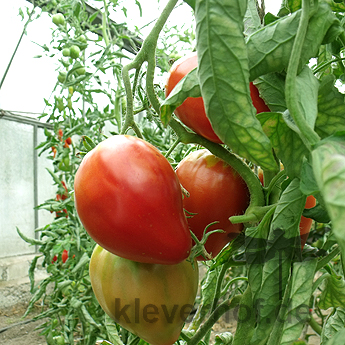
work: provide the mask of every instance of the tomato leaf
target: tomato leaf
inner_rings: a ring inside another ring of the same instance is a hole
[[[261,123],[264,131],[269,138],[277,156],[283,163],[288,176],[292,178],[300,176],[301,166],[302,168],[303,159],[309,152],[303,143],[298,134],[289,128],[280,113],[259,113],[257,116]]]
[[[337,131],[341,131],[345,130],[345,99],[343,94],[339,92],[337,88],[334,85],[335,79],[333,75],[329,75],[324,77],[320,85],[318,95],[318,116],[316,122],[316,132],[323,138],[333,134]]]
[[[253,303],[256,304],[257,298],[257,294],[260,290],[262,282],[262,269],[264,265],[265,259],[265,255],[267,244],[267,240],[271,222],[273,215],[274,209],[272,208],[264,217],[257,228],[250,228],[246,229],[246,251],[245,249],[248,272],[248,281],[252,291]]]
[[[321,344],[328,344],[328,341],[335,336],[335,334],[343,330],[344,330],[345,320],[345,309],[340,307],[335,310],[334,314],[333,314],[328,317],[323,327],[321,335]]]
[[[336,345],[340,344],[344,341],[345,335],[345,329],[343,329],[338,332],[334,334],[334,336],[325,344],[330,345]]]
[[[105,323],[107,334],[109,339],[112,343],[114,345],[123,345],[123,343],[119,334],[118,333],[116,326],[113,320],[106,314],[105,315]]]
[[[245,36],[248,36],[254,32],[262,27],[261,21],[259,16],[258,11],[255,0],[248,0],[248,5],[247,10],[244,17],[244,32]]]
[[[345,132],[341,132],[339,135],[324,139],[316,149],[312,153],[312,163],[315,177],[332,223],[332,230],[342,250],[342,253],[345,254],[345,230],[344,226],[345,222]]]
[[[179,81],[169,95],[161,105],[161,113],[160,115],[162,123],[166,126],[168,124],[175,109],[183,103],[187,97],[201,97],[200,88],[197,73],[197,68],[195,68]]]
[[[288,308],[284,318],[285,321],[283,325],[282,336],[281,342],[278,344],[285,345],[290,345],[293,341],[299,337],[305,325],[309,318],[309,305],[310,297],[312,294],[313,281],[317,263],[317,259],[312,259],[294,263],[292,271],[292,285]],[[278,323],[282,323],[282,320],[277,320]]]
[[[287,108],[285,101],[285,78],[281,75],[277,73],[270,73],[259,78],[255,80],[254,84],[258,89],[261,97],[265,102],[272,112],[284,112]]]
[[[195,4],[196,0],[182,0],[189,5],[194,11],[195,9]]]
[[[314,128],[315,123],[318,112],[317,106],[318,104],[318,93],[319,83],[317,79],[314,75],[312,71],[309,67],[305,66],[300,73],[296,76],[296,83],[298,102],[300,104],[300,108],[307,122],[311,128]]]
[[[284,191],[279,201],[274,213],[270,228],[265,256],[265,260],[262,272],[262,281],[260,290],[256,297],[257,301],[258,322],[252,339],[250,344],[266,344],[274,325],[275,319],[275,312],[280,308],[282,299],[290,276],[291,263],[295,253],[300,252],[300,243],[299,224],[306,200],[306,196],[300,191],[298,179],[293,179]]]
[[[342,277],[334,275],[327,275],[325,281],[325,285],[323,290],[320,296],[319,305],[320,308],[325,310],[332,307],[336,308],[337,307],[345,307],[345,281]]]
[[[269,25],[268,25],[252,34],[248,39],[247,44],[250,73],[250,80],[253,80],[265,74],[272,72],[279,72],[287,68],[289,61],[301,14],[301,9],[291,15],[284,17]],[[301,60],[301,66],[306,65],[311,58],[317,56],[320,45],[325,42],[325,37],[330,28],[334,27],[334,33],[326,39],[327,43],[331,40],[335,38],[336,34],[340,34],[342,29],[339,21],[331,10],[328,4],[321,1],[318,5],[318,9],[309,21],[308,27],[302,51]]]
[[[256,112],[250,97],[247,52],[243,35],[244,26],[243,20],[246,9],[246,1],[216,0],[211,0],[207,2],[198,0],[195,11],[198,60],[198,72],[202,97],[204,101],[206,113],[216,134],[227,145],[237,154],[269,170],[274,170],[276,165],[272,152],[271,145],[255,116]]]

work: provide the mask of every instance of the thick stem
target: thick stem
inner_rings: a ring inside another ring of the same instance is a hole
[[[300,59],[303,46],[308,26],[310,12],[309,14],[310,6],[310,0],[303,0],[302,5],[302,12],[297,33],[295,39],[287,71],[286,82],[286,102],[290,113],[301,133],[301,138],[310,150],[320,139],[318,135],[309,125],[304,117],[302,109],[297,100],[296,78],[300,64]]]
[[[223,314],[239,305],[241,301],[242,296],[240,295],[236,295],[238,296],[234,296],[231,300],[227,300],[218,306],[210,316],[205,322],[199,329],[197,333],[191,338],[188,344],[189,345],[197,345],[208,332],[212,327],[219,319]]]

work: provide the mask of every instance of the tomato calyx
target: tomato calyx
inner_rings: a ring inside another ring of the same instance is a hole
[[[198,238],[192,231],[190,231],[191,235],[192,238],[195,243],[191,250],[191,253],[188,260],[192,262],[198,257],[203,256],[206,260],[210,260],[213,258],[211,254],[206,251],[205,245],[210,235],[217,233],[223,233],[226,231],[219,229],[213,230],[208,232],[208,229],[212,226],[220,222],[216,221],[209,224],[205,227],[202,239],[200,241]]]

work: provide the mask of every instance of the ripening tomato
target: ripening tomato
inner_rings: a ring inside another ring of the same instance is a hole
[[[164,264],[176,264],[187,258],[190,252],[192,241],[186,218],[183,211],[181,188],[177,176],[167,159],[152,145],[136,137],[125,135],[116,135],[105,140],[98,145],[85,156],[75,176],[75,199],[77,212],[86,230],[93,239],[104,248],[116,255],[132,260],[142,262]]]
[[[62,263],[65,263],[67,261],[68,257],[68,251],[65,249],[64,249],[61,256]]]
[[[206,115],[202,97],[194,98],[190,97],[185,100],[181,106],[177,107],[174,112],[179,119],[187,126],[193,130],[198,134],[216,143],[223,143],[214,132],[210,122]],[[167,97],[180,80],[191,71],[198,66],[197,55],[196,53],[192,53],[176,61],[170,69],[166,84],[165,91]],[[266,104],[260,96],[258,90],[254,84],[250,82],[250,93],[253,104],[257,111],[257,113],[270,111]]]
[[[120,325],[152,345],[172,345],[178,339],[184,323],[193,307],[198,287],[198,266],[195,261],[193,265],[185,260],[175,265],[165,265],[141,263],[128,260],[112,254],[97,245],[94,250],[91,258],[89,267],[91,284],[95,295],[99,303],[105,312]]]
[[[260,96],[259,92],[256,86],[255,86],[251,81],[249,85],[250,89],[250,94],[252,101],[253,104],[256,109],[258,114],[262,112],[270,112],[270,110],[264,101]]]
[[[311,218],[307,218],[302,215],[301,220],[299,225],[301,241],[301,248],[303,249],[309,235],[309,233],[311,229],[313,221]],[[316,200],[314,196],[310,194],[307,198],[305,206],[306,209],[312,208],[316,206]]]
[[[195,98],[189,97],[183,103],[183,104],[176,108],[174,112],[179,119],[187,126],[200,135],[215,143],[223,143],[214,132],[210,122],[206,115],[202,97]],[[170,69],[166,84],[165,91],[167,97],[180,80],[198,65],[196,53],[192,53],[176,61]]]
[[[181,161],[177,167],[176,172],[181,184],[189,193],[189,197],[184,197],[183,202],[184,208],[189,216],[188,221],[189,226],[192,232],[201,240],[206,226],[213,222],[219,222],[208,228],[208,231],[220,229],[226,232],[211,234],[206,243],[205,248],[209,254],[215,257],[225,245],[235,238],[243,230],[243,224],[232,224],[229,220],[230,216],[243,214],[249,205],[250,200],[250,196],[248,188],[246,184],[239,174],[230,166],[204,148],[203,150],[194,151]],[[201,256],[198,260],[204,260]]]

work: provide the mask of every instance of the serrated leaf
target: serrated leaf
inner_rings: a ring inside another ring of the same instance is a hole
[[[195,13],[196,21],[197,50],[198,58],[198,72],[202,97],[204,101],[206,113],[216,134],[227,145],[237,154],[268,170],[274,170],[276,165],[269,140],[263,131],[259,122],[255,117],[256,113],[251,101],[249,89],[249,76],[247,52],[243,34],[244,27],[243,20],[248,1],[216,0],[205,1],[197,0]]]
[[[187,97],[201,97],[199,82],[197,72],[197,68],[195,68],[179,81],[169,95],[164,101],[161,106],[161,111],[160,115],[162,123],[166,126],[170,122],[171,116],[175,109],[183,103]]]
[[[292,178],[299,176],[304,158],[309,152],[305,145],[303,143],[298,134],[289,128],[283,118],[282,114],[278,113],[261,113],[256,116],[260,121],[264,131],[269,138],[277,156],[283,163],[288,176]]]
[[[282,337],[280,344],[283,345],[289,345],[299,337],[305,325],[309,318],[309,303],[312,292],[313,282],[317,263],[317,259],[313,259],[294,263],[292,273],[292,286],[290,296],[290,302],[284,319],[285,321],[283,326]]]
[[[289,62],[293,44],[298,27],[301,14],[301,9],[292,14],[284,17],[271,24],[268,25],[252,34],[248,39],[247,44],[250,74],[250,80],[254,80],[262,75],[274,72],[280,72],[287,68]],[[310,19],[302,50],[301,58],[300,62],[301,66],[307,64],[311,58],[316,56],[328,30],[333,26],[340,27],[340,22],[331,10],[328,4],[321,1],[318,5],[318,9]]]
[[[345,130],[345,99],[343,94],[339,92],[337,88],[334,85],[335,80],[333,75],[329,75],[324,77],[320,85],[318,95],[318,116],[316,122],[315,129],[322,139],[334,134],[335,132]]]
[[[338,136],[334,136],[323,140],[317,148],[312,153],[312,159],[314,174],[327,210],[332,222],[332,230],[342,250],[342,253],[345,253],[345,177],[345,133],[343,133]]]
[[[335,310],[335,312],[328,317],[322,329],[321,338],[321,345],[327,345],[329,340],[333,338],[336,333],[341,331],[344,330],[345,324],[345,309],[340,307]]]
[[[324,281],[325,285],[323,290],[319,298],[319,304],[318,304],[320,308],[325,310],[332,307],[335,308],[340,307],[345,308],[345,281],[342,276],[337,276],[328,274]]]

